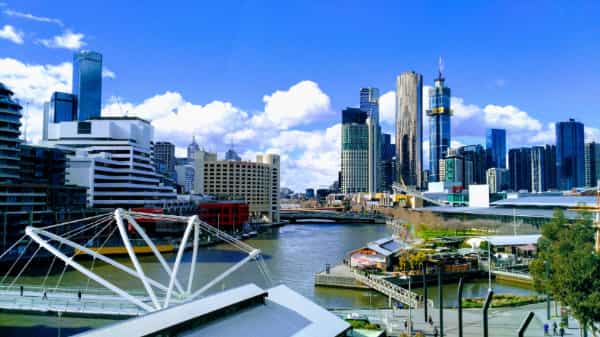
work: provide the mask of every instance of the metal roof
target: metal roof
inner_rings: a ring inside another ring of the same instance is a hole
[[[407,244],[396,239],[392,237],[387,237],[368,243],[367,248],[371,249],[379,254],[387,257],[392,255],[407,247]]]
[[[495,206],[511,206],[522,207],[526,206],[533,207],[552,207],[571,208],[585,204],[586,205],[591,206],[596,204],[596,198],[593,196],[524,196],[526,197],[512,198],[499,200],[492,203],[491,204]]]
[[[488,236],[484,236],[472,238],[466,241],[469,242],[473,240],[483,241],[487,241],[494,246],[515,246],[536,245],[541,235],[537,234],[533,234],[531,235],[506,235]]]
[[[277,286],[266,291],[253,284],[250,284],[228,290],[197,300],[154,312],[77,335],[83,337],[117,336],[138,337],[150,335],[171,327],[177,327],[178,331],[177,336],[193,337],[216,336],[224,337],[245,336],[333,337],[340,335],[350,328],[350,325],[333,314],[283,285]],[[245,301],[265,296],[264,304],[258,304],[247,306],[236,311],[227,311],[229,307]],[[218,312],[219,317],[204,323],[203,317]],[[178,330],[186,327],[190,330]]]
[[[458,214],[466,214],[488,216],[510,216],[547,219],[552,218],[554,210],[552,209],[536,208],[525,208],[503,207],[478,208],[464,207],[455,207],[435,206],[433,207],[418,208],[417,211],[429,211],[435,213]],[[577,212],[569,211],[565,211],[564,213],[567,218],[573,219],[577,217]]]

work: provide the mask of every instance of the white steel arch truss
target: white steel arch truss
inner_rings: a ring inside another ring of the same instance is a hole
[[[269,283],[272,281],[260,254],[260,250],[254,248],[202,221],[196,215],[189,217],[126,211],[122,209],[115,209],[113,216],[122,241],[134,269],[123,264],[83,245],[49,231],[59,225],[40,228],[30,226],[26,227],[26,235],[54,256],[92,280],[114,293],[145,311],[150,312],[164,308],[176,303],[192,300],[202,296],[205,292],[250,261],[255,260],[259,268]],[[198,289],[193,289],[194,278],[198,254],[199,238],[202,231],[232,245],[249,255]],[[148,218],[186,223],[185,229],[179,245],[174,263],[170,266],[152,240],[134,218]],[[132,295],[122,288],[75,261],[74,256],[86,254],[140,280],[146,293],[147,298]],[[168,276],[168,285],[147,276],[139,261],[128,233],[129,230],[134,230],[148,246]],[[192,259],[186,287],[181,284],[178,277],[182,258],[193,231],[193,238],[191,243],[192,253]],[[69,258],[59,247],[55,247],[52,242],[75,249],[77,253]],[[157,291],[161,291],[164,297],[161,302]]]

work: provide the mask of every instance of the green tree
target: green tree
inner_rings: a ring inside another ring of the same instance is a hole
[[[552,220],[542,226],[541,237],[538,242],[538,257],[531,262],[530,269],[537,290],[550,294],[558,301],[570,307],[573,316],[582,324],[592,328],[595,337],[599,331],[594,324],[600,322],[600,256],[594,253],[594,232],[590,213],[581,213],[576,220],[569,222],[561,210],[555,210]]]

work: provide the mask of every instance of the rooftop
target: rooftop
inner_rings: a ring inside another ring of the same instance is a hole
[[[577,206],[586,205],[591,206],[596,204],[596,198],[593,196],[561,196],[552,195],[548,196],[527,196],[516,198],[510,198],[492,202],[491,205],[505,207],[505,206],[522,207],[549,207],[572,208]]]

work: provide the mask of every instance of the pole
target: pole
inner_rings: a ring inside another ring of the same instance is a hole
[[[492,300],[493,296],[493,292],[494,291],[490,290],[487,296],[484,304],[482,313],[483,319],[483,325],[482,323],[483,329],[483,337],[488,337],[488,310]]]
[[[413,299],[409,300],[409,336],[412,336],[412,300]],[[411,287],[411,279],[410,275],[408,275],[409,279],[409,294],[412,294]]]
[[[546,300],[547,321],[551,319],[551,312],[550,295],[547,289]],[[545,262],[544,260],[545,274],[547,280],[549,277],[550,271],[549,267],[550,268],[549,264],[546,260]]]
[[[428,320],[428,305],[427,296],[428,298],[427,291],[427,276],[426,271],[427,271],[426,267],[426,263],[423,263],[423,295],[424,315],[424,319],[426,323]]]
[[[491,292],[492,290],[492,269],[491,250],[491,244],[489,240],[489,235],[488,238],[488,292]]]
[[[458,288],[458,337],[463,337],[463,324],[462,307],[463,287],[463,278],[461,277],[459,281]]]
[[[441,261],[439,265],[438,263],[438,290],[439,312],[439,319],[440,333],[440,337],[444,337],[444,332],[443,311],[443,294],[442,279],[443,269],[442,263]]]
[[[535,316],[534,312],[529,312],[528,314],[522,323],[518,331],[518,337],[524,337],[524,334],[530,323],[534,317]]]

